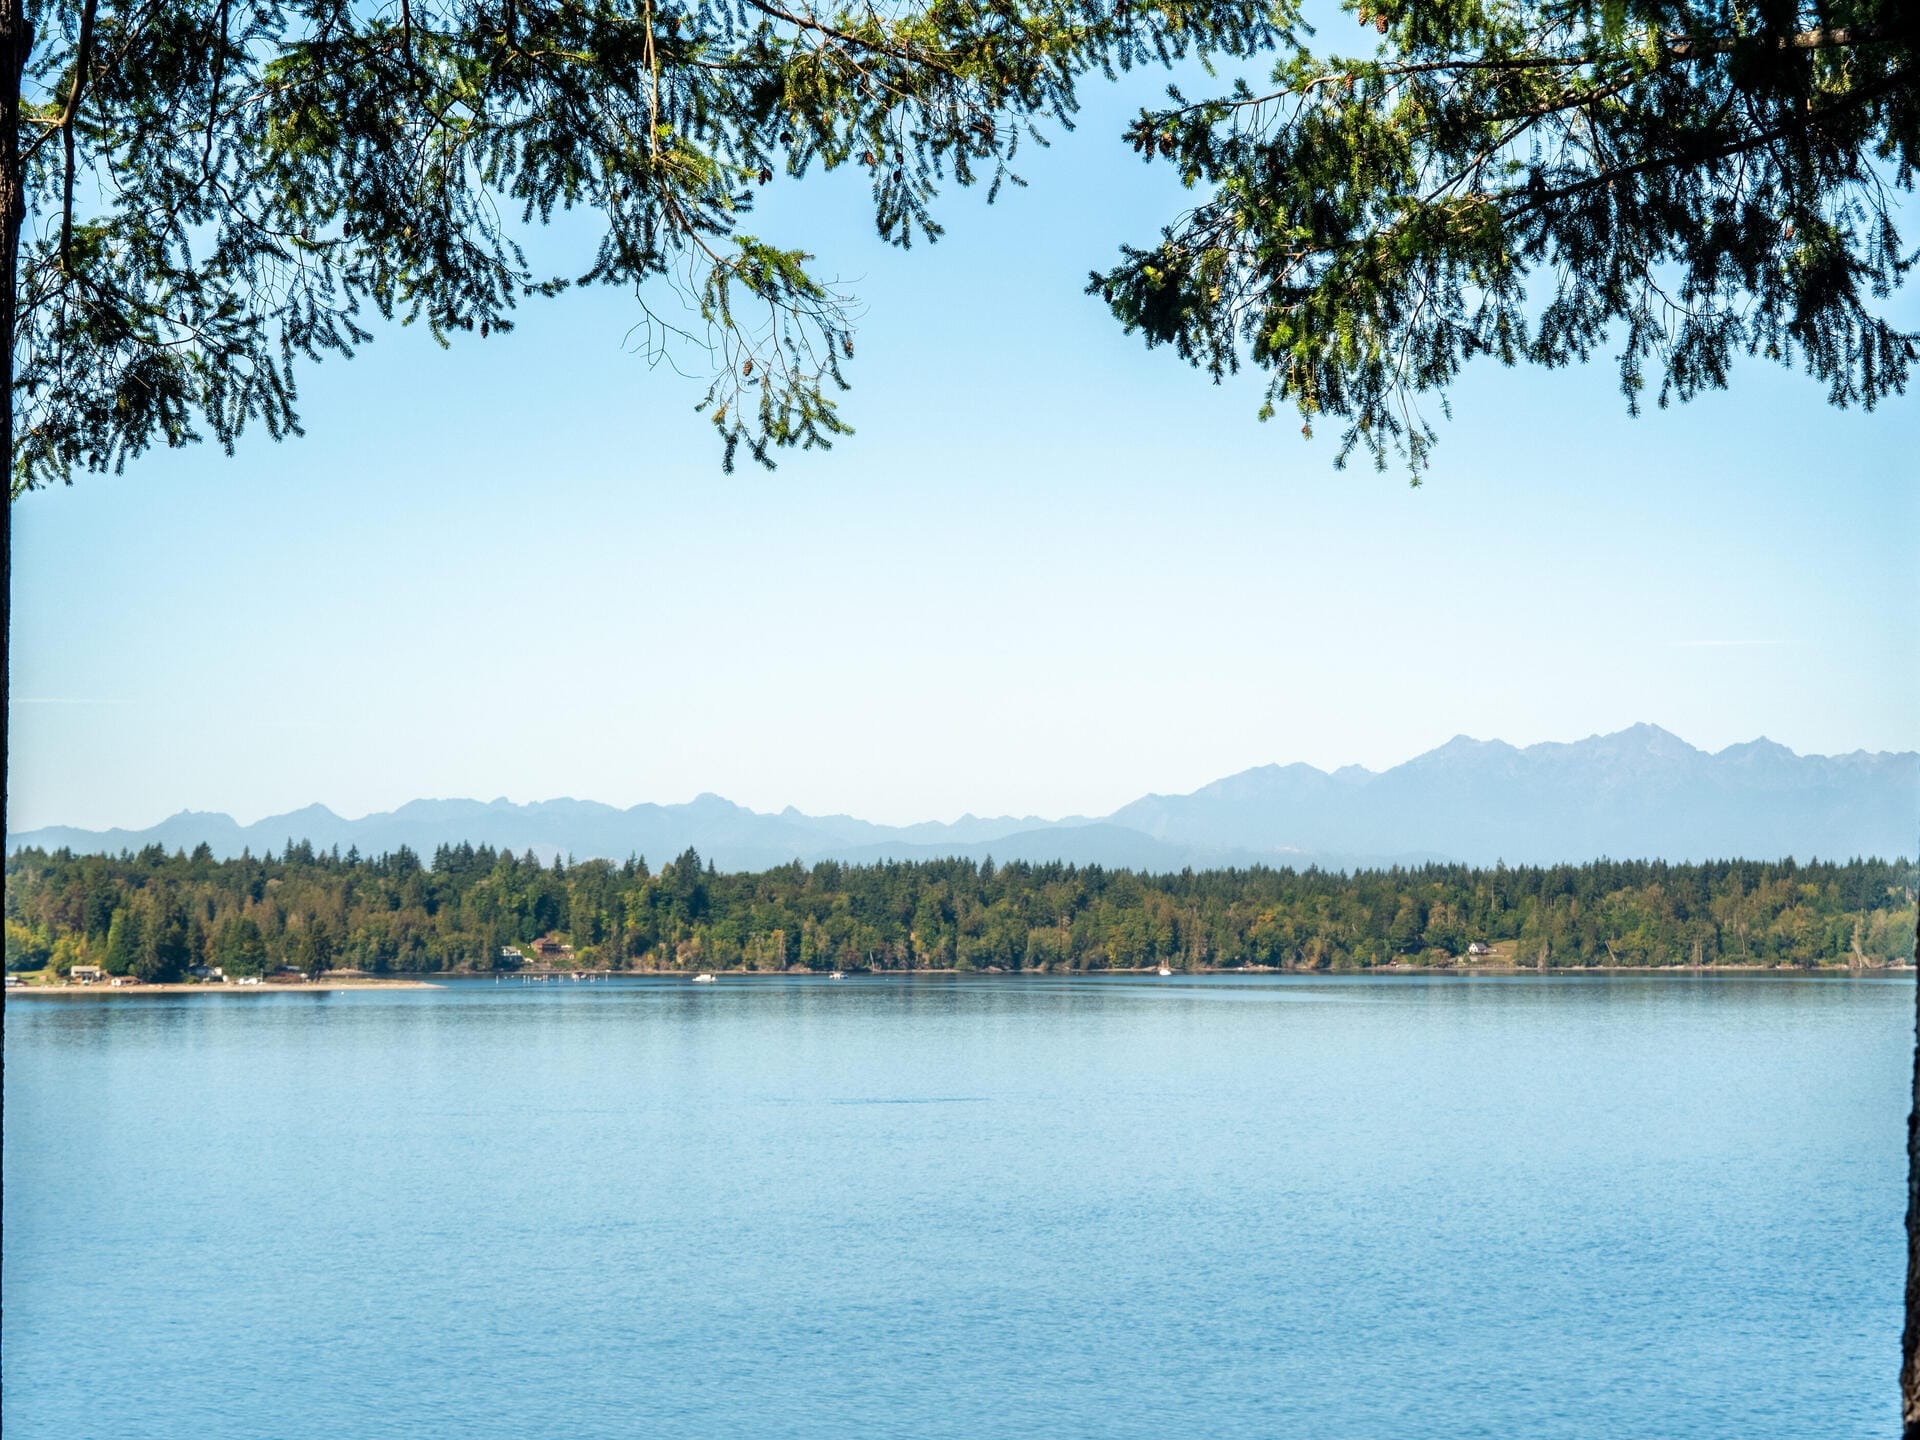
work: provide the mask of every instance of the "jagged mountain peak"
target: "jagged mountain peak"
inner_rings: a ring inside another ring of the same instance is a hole
[[[1327,866],[1443,858],[1518,863],[1637,856],[1681,858],[1913,854],[1920,811],[1920,756],[1910,752],[1803,757],[1764,736],[1709,755],[1657,725],[1641,724],[1608,734],[1526,747],[1463,735],[1380,773],[1350,764],[1330,773],[1304,763],[1253,766],[1183,794],[1149,794],[1103,817],[991,817],[888,827],[844,815],[812,816],[791,807],[763,814],[708,791],[680,804],[641,803],[626,809],[567,797],[529,803],[426,798],[349,821],[320,803],[243,826],[223,814],[183,811],[146,830],[81,831],[60,826],[8,837],[8,848],[138,849],[150,843],[186,849],[204,840],[221,853],[276,851],[291,838],[373,854],[405,845],[421,855],[460,841],[546,856],[667,859],[691,846],[729,869],[763,868],[792,860],[922,858],[952,854],[1158,868],[1259,863]]]
[[[1785,761],[1796,761],[1801,758],[1794,750],[1763,735],[1751,740],[1730,745],[1715,754],[1717,759],[1773,759]],[[1861,755],[1866,752],[1856,751],[1852,755]],[[1835,759],[1848,759],[1852,756],[1842,756]]]
[[[1641,722],[1617,732],[1590,737],[1586,744],[1593,748],[1617,752],[1640,751],[1665,757],[1686,758],[1705,754],[1676,735],[1656,724]]]

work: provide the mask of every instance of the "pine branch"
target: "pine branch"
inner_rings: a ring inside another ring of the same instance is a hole
[[[1857,88],[1836,103],[1808,113],[1803,117],[1748,134],[1706,151],[1691,154],[1680,151],[1651,156],[1634,163],[1605,170],[1568,185],[1528,192],[1525,204],[1503,215],[1509,221],[1616,181],[1667,168],[1693,169],[1750,152],[1794,134],[1819,129],[1826,123],[1912,81],[1912,67],[1904,66],[1891,70],[1876,83]]]
[[[1815,51],[1913,39],[1914,26],[1875,25],[1814,30],[1778,37],[1768,45],[1762,37],[1729,37],[1710,39],[1679,37],[1665,41],[1660,63],[1701,60],[1731,54],[1748,47],[1770,48],[1780,52]],[[1389,82],[1434,73],[1519,72],[1547,69],[1577,69],[1624,61],[1638,53],[1624,46],[1619,51],[1601,54],[1554,55],[1531,54],[1477,58],[1456,56],[1428,61],[1412,61],[1365,66],[1370,77]],[[1163,118],[1172,119],[1205,112],[1220,114],[1272,104],[1326,84],[1349,83],[1358,77],[1361,67],[1312,77],[1299,85],[1261,94],[1199,101],[1159,113]]]

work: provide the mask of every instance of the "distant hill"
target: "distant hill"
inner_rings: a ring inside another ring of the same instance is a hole
[[[146,830],[83,831],[59,826],[7,836],[8,853],[29,846],[109,853],[153,844],[188,849],[204,841],[219,856],[281,848],[290,838],[372,855],[405,845],[429,858],[436,846],[463,840],[551,856],[667,859],[691,845],[726,869],[762,869],[796,859],[866,861],[957,855],[1157,870],[1259,864],[1343,868],[1448,859],[1473,863],[1583,861],[1599,857],[1664,859],[1912,856],[1920,830],[1920,752],[1803,756],[1764,739],[1705,753],[1657,726],[1641,724],[1613,734],[1522,748],[1463,736],[1383,773],[1350,766],[1329,773],[1303,764],[1260,766],[1179,796],[1146,795],[1104,818],[973,817],[895,828],[848,817],[756,812],[709,793],[684,804],[615,807],[588,801],[423,800],[351,821],[319,805],[242,826],[224,814],[182,812]]]

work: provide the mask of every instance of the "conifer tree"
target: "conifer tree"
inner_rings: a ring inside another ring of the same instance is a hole
[[[1914,263],[1897,230],[1898,202],[1920,160],[1919,5],[1901,0],[1344,0],[1345,22],[1359,21],[1361,44],[1317,55],[1299,29],[1265,86],[1237,83],[1222,93],[1141,112],[1128,137],[1148,161],[1172,166],[1199,198],[1152,243],[1129,247],[1089,284],[1127,328],[1220,377],[1247,363],[1270,374],[1263,417],[1291,405],[1308,433],[1325,418],[1340,424],[1340,459],[1359,448],[1383,466],[1397,455],[1418,479],[1436,435],[1420,399],[1438,397],[1475,358],[1557,367],[1611,354],[1630,408],[1650,394],[1662,406],[1724,385],[1745,355],[1803,368],[1838,406],[1871,406],[1905,390],[1919,339],[1890,320],[1889,298]]]
[[[138,913],[129,909],[115,908],[107,934],[103,966],[110,974],[132,974],[141,947],[142,936]]]
[[[228,447],[251,425],[277,438],[296,432],[299,365],[366,344],[374,316],[423,325],[441,344],[470,343],[511,327],[519,303],[585,284],[631,293],[637,325],[653,355],[709,374],[703,407],[731,464],[740,446],[764,463],[778,447],[826,445],[848,429],[834,401],[853,351],[848,297],[815,275],[810,256],[746,228],[757,189],[844,166],[867,174],[879,234],[901,247],[940,233],[931,205],[942,182],[1002,184],[1038,125],[1068,123],[1085,78],[1192,54],[1248,54],[1274,39],[1264,0],[934,0],[882,7],[856,0],[66,0],[0,0],[0,103],[14,117],[0,150],[6,405],[13,492],[70,479],[75,469],[112,470],[151,447],[210,437]],[[598,243],[576,274],[545,273],[527,258],[528,233],[567,210],[590,217]]]

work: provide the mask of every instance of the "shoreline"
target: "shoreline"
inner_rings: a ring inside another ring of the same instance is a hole
[[[174,982],[128,985],[31,985],[6,988],[5,997],[78,1000],[134,998],[143,995],[217,995],[286,994],[386,990],[416,991],[446,988],[446,983],[521,980],[564,981],[576,973],[590,980],[624,979],[691,980],[693,970],[625,970],[621,971],[514,972],[493,976],[483,973],[431,972],[387,978],[355,977],[313,982],[268,982],[251,985]],[[1425,976],[1440,979],[1467,979],[1477,976],[1528,976],[1555,977],[1652,975],[1689,977],[1775,975],[1852,979],[1914,975],[1914,964],[1895,964],[1869,967],[1809,969],[1760,965],[1555,967],[1542,971],[1536,967],[1495,964],[1444,967],[1378,966],[1364,969],[1312,971],[1277,967],[1244,967],[1174,971],[1167,980],[1260,975],[1317,978],[1387,976]],[[1082,979],[1126,975],[1158,976],[1157,966],[1075,971],[958,970],[948,967],[845,972],[849,978],[956,976],[985,979],[1017,978]],[[801,978],[828,979],[822,972],[713,971],[721,979],[751,980]]]
[[[307,993],[352,990],[420,990],[441,988],[429,981],[409,976],[389,979],[353,978],[312,982],[263,982],[253,985],[164,982],[114,986],[110,984],[76,984],[10,986],[4,991],[8,999],[24,996],[59,999],[128,998],[142,995]]]

